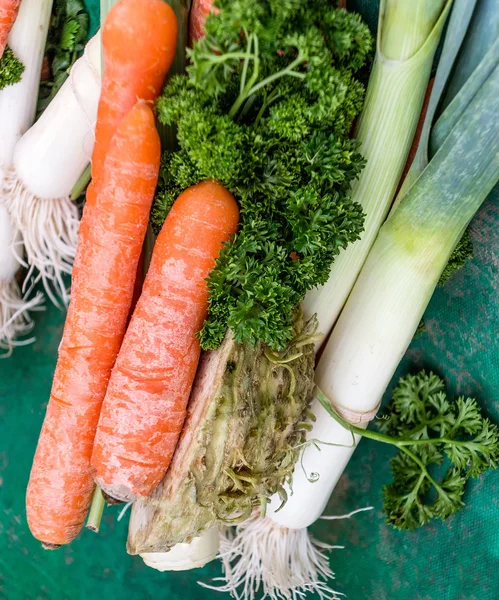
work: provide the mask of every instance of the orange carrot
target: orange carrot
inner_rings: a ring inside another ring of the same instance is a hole
[[[102,33],[104,69],[95,133],[95,141],[92,159],[92,179],[98,182],[109,144],[121,120],[129,111],[138,99],[154,101],[161,91],[164,81],[175,55],[177,35],[177,21],[173,9],[163,0],[121,0],[113,6],[106,19]]]
[[[185,419],[187,403],[200,356],[200,344],[195,334],[201,329],[207,314],[208,296],[206,281],[223,244],[237,229],[239,213],[236,201],[226,189],[210,180],[190,188],[180,195],[168,216],[156,242],[150,267],[146,277],[142,294],[138,302],[110,379],[99,422],[92,458],[92,465],[96,470],[96,481],[102,490],[117,500],[130,500],[139,495],[148,495],[162,479],[171,461]]]
[[[110,375],[123,338],[133,293],[137,266],[146,231],[149,213],[159,172],[160,142],[151,108],[145,102],[139,102],[122,121],[111,143],[104,167],[100,187],[91,184],[88,192],[94,200],[91,212],[85,207],[73,273],[72,295],[59,354],[51,395],[34,460],[27,492],[27,514],[29,526],[34,536],[50,548],[70,542],[80,531],[90,503],[94,485],[90,462],[92,447],[101,407]]]
[[[4,52],[9,34],[13,26],[17,16],[21,0],[0,0],[0,59]]]
[[[215,0],[194,0],[191,9],[190,15],[189,36],[191,44],[204,36],[204,26],[207,18],[212,9]],[[215,8],[214,10],[219,10]]]

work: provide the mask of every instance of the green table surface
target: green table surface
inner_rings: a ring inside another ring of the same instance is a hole
[[[65,314],[49,305],[46,311],[36,317],[36,342],[30,346],[17,349],[11,358],[0,361],[0,600],[65,600],[92,599],[126,600],[169,599],[211,600],[224,597],[196,585],[198,580],[206,581],[220,573],[216,562],[199,571],[177,573],[160,573],[146,567],[140,558],[127,556],[125,548],[127,518],[117,522],[118,507],[107,508],[99,535],[84,531],[73,544],[56,552],[45,552],[32,537],[26,523],[24,497],[31,463],[48,398]],[[365,439],[356,451],[327,508],[327,514],[343,514],[355,508],[373,505],[374,511],[360,514],[349,521],[319,522],[313,528],[319,539],[346,547],[332,552],[330,562],[337,575],[335,587],[351,600],[499,600],[499,471],[489,472],[468,486],[465,509],[444,523],[435,522],[415,532],[398,532],[384,524],[381,508],[381,488],[390,478],[388,461],[393,452],[389,447]],[[437,290],[426,313],[427,331],[413,342],[396,376],[423,367],[430,368],[446,377],[452,392],[476,395],[492,419],[499,423],[499,193],[493,193],[472,223],[471,235],[475,248],[475,258],[442,289]],[[357,5],[373,24],[376,2],[358,0]],[[97,22],[97,1],[88,2],[94,28]]]

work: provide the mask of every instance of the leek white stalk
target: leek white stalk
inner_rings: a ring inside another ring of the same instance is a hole
[[[303,304],[307,318],[316,312],[319,323],[319,329],[325,336],[329,334],[345,303],[392,202],[410,150],[422,107],[430,75],[433,59],[447,15],[451,5],[451,0],[381,0],[376,56],[368,85],[365,103],[355,134],[361,145],[360,150],[368,163],[352,188],[352,198],[361,204],[366,215],[362,238],[341,252],[333,264],[328,282],[323,286],[308,293]]]
[[[41,279],[50,298],[57,305],[56,294],[67,304],[69,298],[63,278],[63,274],[70,274],[76,250],[79,222],[78,207],[71,201],[70,194],[90,159],[94,141],[94,130],[100,91],[101,69],[100,35],[98,33],[88,44],[82,57],[75,62],[66,81],[40,118],[23,136],[16,145],[12,165],[6,174],[0,201],[8,208],[14,227],[22,233],[29,272],[27,278],[35,271],[37,279]]]

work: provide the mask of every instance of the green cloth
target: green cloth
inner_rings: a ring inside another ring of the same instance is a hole
[[[117,600],[181,599],[198,600],[218,600],[224,597],[197,586],[197,580],[207,581],[220,573],[216,562],[199,571],[180,573],[160,573],[144,566],[142,559],[126,555],[127,518],[117,522],[120,507],[106,508],[101,531],[98,535],[85,530],[74,543],[55,552],[44,551],[30,533],[26,523],[24,498],[30,467],[49,394],[65,313],[48,306],[46,311],[36,316],[36,344],[16,350],[11,358],[0,361],[0,600],[91,600],[102,598]],[[436,522],[414,532],[398,532],[384,524],[381,508],[381,487],[390,480],[388,460],[393,453],[390,447],[364,440],[354,455],[329,504],[326,514],[343,514],[359,507],[374,506],[374,511],[360,514],[348,521],[318,522],[314,527],[315,534],[324,541],[345,546],[345,550],[333,550],[330,562],[337,575],[336,589],[347,594],[348,600],[499,600],[499,471],[490,472],[468,486],[465,508],[446,523]],[[451,391],[476,396],[493,420],[499,423],[499,345],[497,331],[499,320],[499,196],[497,189],[473,221],[471,235],[475,248],[475,257],[441,289],[437,290],[425,316],[427,331],[413,342],[397,374],[425,367],[446,377]],[[376,2],[357,0],[362,9],[375,9]],[[88,2],[96,29],[97,1]]]

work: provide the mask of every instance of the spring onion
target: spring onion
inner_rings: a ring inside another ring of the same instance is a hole
[[[77,206],[71,201],[70,193],[88,162],[93,146],[93,133],[100,90],[100,37],[98,33],[87,45],[84,55],[73,65],[70,75],[40,118],[16,144],[12,166],[6,173],[2,201],[9,211],[13,224],[22,234],[30,274],[36,270],[50,298],[57,304],[57,295],[67,304],[69,298],[62,275],[70,274],[76,249],[79,219]]]
[[[8,38],[8,43],[15,55],[24,65],[25,69],[19,82],[4,88],[0,92],[0,189],[3,184],[5,173],[11,167],[16,143],[32,124],[35,117],[38,88],[53,0],[23,0],[16,20]],[[41,298],[37,295],[29,301],[27,295],[23,298],[15,276],[22,262],[23,250],[22,241],[0,198],[2,214],[2,231],[0,238],[0,346],[10,354],[15,343],[15,336],[31,330],[32,322],[27,310],[39,306]]]

